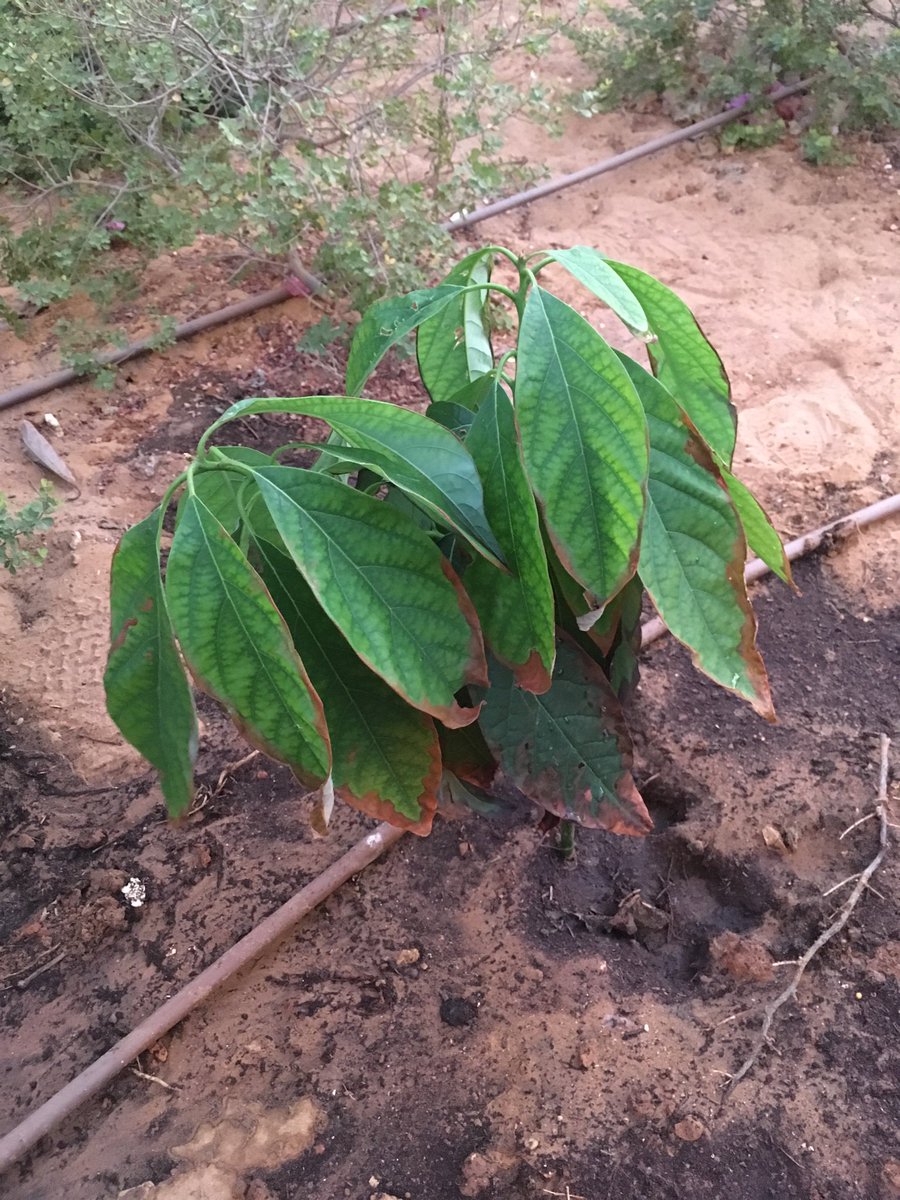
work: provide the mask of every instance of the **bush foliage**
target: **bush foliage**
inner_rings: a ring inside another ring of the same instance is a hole
[[[632,103],[649,94],[661,97],[674,116],[695,120],[746,94],[761,95],[774,86],[810,78],[809,102],[798,116],[804,154],[814,161],[827,160],[834,152],[839,134],[861,131],[879,132],[900,126],[900,6],[886,0],[700,0],[631,0],[623,5],[600,5],[606,19],[604,26],[571,33],[585,61],[597,72],[599,82],[580,99],[586,109],[609,109]],[[728,127],[721,136],[728,143],[762,144],[778,139],[784,131],[783,114],[760,108],[755,119]]]
[[[106,250],[129,247],[147,257],[189,243],[202,233],[233,238],[249,260],[279,259],[292,250],[360,306],[389,287],[409,288],[434,261],[445,240],[434,223],[521,175],[521,167],[503,160],[496,128],[507,115],[524,107],[546,112],[546,97],[530,80],[501,83],[493,72],[494,61],[518,48],[526,63],[548,35],[536,3],[526,0],[510,16],[501,1],[426,0],[408,16],[391,16],[393,6],[376,3],[311,4],[305,0],[96,0],[0,0],[0,178],[22,197],[18,213],[0,229],[3,280],[40,305],[65,297],[77,286],[104,298],[111,290]]]

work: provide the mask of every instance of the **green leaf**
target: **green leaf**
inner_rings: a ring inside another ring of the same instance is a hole
[[[491,659],[490,668],[491,687],[480,719],[481,727],[506,776],[533,802],[561,818],[619,833],[643,835],[653,826],[631,775],[632,749],[621,708],[600,668],[563,634],[558,643],[552,687],[541,696],[517,688],[511,672]]]
[[[467,682],[485,682],[485,662],[481,634],[472,604],[449,565],[428,536],[390,506],[327,477],[288,467],[271,467],[255,473],[262,494],[285,546],[322,606],[366,664],[414,706],[452,726],[466,725],[477,717],[477,709],[461,709],[454,695]]]
[[[435,316],[462,293],[463,285],[443,284],[435,288],[418,290],[401,297],[389,298],[373,304],[365,313],[355,330],[347,362],[346,383],[348,394],[358,395],[377,365],[389,349],[428,319]]]
[[[160,576],[159,536],[160,514],[158,510],[123,534],[113,558],[111,578],[111,646],[104,681],[109,714],[125,738],[157,769],[169,813],[178,817],[190,808],[193,795],[192,771],[197,751],[197,723],[190,689],[175,643]]]
[[[430,717],[414,709],[365,666],[323,610],[293,561],[265,542],[257,542],[263,579],[284,619],[324,707],[332,744],[332,775],[336,791],[348,804],[369,815],[425,836],[430,831],[441,784],[441,754],[435,724]]]
[[[696,666],[718,682],[748,699],[763,717],[775,720],[766,674],[756,643],[756,621],[747,596],[743,573],[747,547],[738,517],[709,452],[683,419],[677,404],[664,386],[638,364],[622,355],[623,361],[639,393],[647,415],[651,445],[647,509],[639,566],[640,576],[662,618],[674,636],[690,648]]]
[[[639,674],[639,656],[641,648],[641,618],[644,589],[643,582],[639,577],[634,577],[615,600],[618,610],[618,618],[607,661],[607,675],[613,691],[623,705],[632,696],[637,685]]]
[[[420,325],[417,335],[417,358],[421,378],[433,402],[448,400],[471,381],[491,371],[493,367],[493,358],[485,312],[487,290],[464,293],[446,305],[440,312]],[[491,251],[480,250],[471,254],[454,267],[443,282],[464,287],[474,283],[487,283],[490,277],[492,261]]]
[[[344,441],[358,451],[356,462],[380,471],[387,479],[421,502],[439,522],[455,527],[477,551],[495,562],[502,562],[502,552],[485,515],[482,483],[470,455],[453,434],[423,415],[386,402],[353,397],[257,398],[237,402],[217,422],[215,427],[241,416],[275,411],[317,417],[328,422]],[[335,451],[334,462],[354,462],[354,452],[346,445]]]
[[[736,413],[730,398],[730,386],[720,358],[703,333],[687,305],[659,281],[633,267],[610,260],[609,265],[627,285],[642,305],[655,339],[647,346],[654,373],[668,389],[714,454],[730,467],[736,439]]]
[[[186,660],[199,686],[222,703],[248,740],[275,759],[287,763],[306,786],[319,786],[330,771],[330,749],[322,706],[293,647],[289,633],[261,581],[241,551],[202,501],[189,495],[172,544],[166,571],[166,593],[174,627]]]
[[[474,419],[474,411],[454,401],[441,401],[430,404],[425,413],[427,418],[436,422],[452,432],[463,441]]]
[[[512,405],[497,381],[476,414],[466,442],[484,483],[486,507],[492,526],[496,530],[511,575],[502,573],[482,558],[472,563],[465,576],[466,586],[479,615],[487,642],[496,656],[512,670],[519,686],[538,693],[549,689],[555,653],[553,598],[535,501],[525,473]]]
[[[547,255],[562,266],[577,280],[603,302],[632,330],[640,336],[649,332],[648,320],[640,302],[628,286],[599,251],[587,246],[578,246],[571,249],[547,251]]]
[[[796,590],[788,560],[780,537],[756,498],[746,485],[720,464],[721,473],[741,522],[750,548],[775,574]]]
[[[233,533],[240,523],[239,497],[241,490],[249,481],[245,472],[229,471],[218,467],[213,470],[198,470],[194,476],[194,489],[196,494],[228,533]],[[235,446],[216,447],[218,452],[237,462],[252,466],[272,464],[271,456],[247,447]],[[179,518],[187,496],[185,492],[179,507]]]
[[[637,394],[613,350],[578,313],[542,289],[534,288],[529,295],[520,329],[516,377],[516,408],[527,474],[543,510],[551,540],[567,571],[592,592],[597,607],[613,596],[635,572],[645,497],[648,457],[646,422]]]

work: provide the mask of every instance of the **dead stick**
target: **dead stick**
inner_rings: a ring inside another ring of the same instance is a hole
[[[725,1096],[729,1095],[754,1066],[766,1043],[774,1018],[782,1006],[796,994],[799,983],[807,967],[817,953],[839,933],[847,923],[871,878],[879,868],[889,848],[888,836],[887,793],[890,739],[882,733],[879,784],[875,807],[875,812],[880,822],[879,851],[859,877],[856,885],[835,921],[820,935],[799,960],[797,969],[788,985],[765,1009],[763,1022],[752,1051],[738,1070],[727,1082]]]

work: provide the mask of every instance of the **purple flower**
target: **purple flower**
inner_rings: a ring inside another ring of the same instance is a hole
[[[105,228],[112,232],[123,232],[126,228],[126,223],[119,220],[111,220],[105,223]]]
[[[737,109],[742,107],[753,98],[751,93],[745,93],[734,97],[727,102],[726,109]]]

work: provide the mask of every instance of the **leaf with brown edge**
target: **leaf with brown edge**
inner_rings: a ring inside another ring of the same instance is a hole
[[[198,686],[220,701],[249,742],[277,760],[286,763],[307,787],[317,787],[330,772],[330,747],[322,704],[292,644],[288,630],[262,582],[239,547],[198,497],[189,494],[173,539],[166,570],[166,596],[178,641]]]
[[[538,693],[549,689],[555,650],[553,598],[536,503],[525,473],[512,404],[495,378],[467,434],[466,445],[476,464],[484,486],[485,508],[511,573],[502,573],[485,559],[473,562],[465,574],[466,587],[479,615],[485,639],[494,654],[512,670],[521,688]]]
[[[491,687],[480,720],[481,727],[507,778],[532,801],[560,818],[621,834],[644,835],[653,825],[632,776],[632,747],[621,707],[602,671],[568,636],[560,634],[552,685],[544,695],[529,694],[516,686],[511,672],[493,659],[490,664]]]
[[[429,833],[438,801],[441,778],[441,753],[434,720],[410,706],[360,660],[333,622],[326,616],[310,588],[290,558],[261,539],[254,544],[260,570],[324,706],[332,742],[332,776],[336,793],[347,803],[366,814],[423,836]]]
[[[483,643],[475,611],[455,572],[428,536],[398,510],[329,477],[291,467],[271,467],[253,471],[262,496],[285,547],[324,609],[362,660],[407,702],[454,728],[477,719],[478,709],[463,709],[454,696],[467,683],[483,684],[486,677]]]
[[[159,771],[160,783],[169,813],[176,818],[190,808],[193,795],[192,771],[197,749],[197,722],[189,684],[176,647],[161,581],[159,546],[160,511],[156,510],[124,534],[114,554],[111,572],[111,645],[104,681],[109,714],[125,738]]]
[[[775,720],[764,663],[756,646],[756,620],[748,598],[744,578],[746,543],[741,524],[720,473],[709,450],[689,426],[668,390],[635,361],[620,355],[643,403],[650,432],[650,475],[638,575],[670,632],[690,649],[696,666],[723,686],[745,697],[766,720]]]

